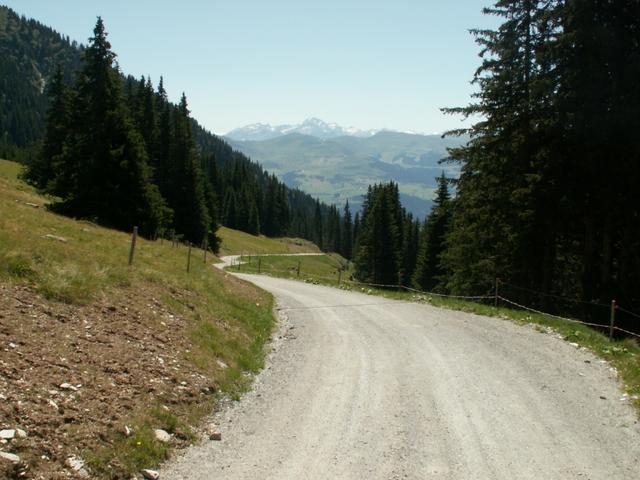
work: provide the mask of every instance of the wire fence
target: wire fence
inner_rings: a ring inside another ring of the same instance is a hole
[[[640,324],[625,328],[629,322],[625,322],[622,327],[616,323],[616,316],[622,312],[636,319],[640,319],[640,314],[621,307],[614,300],[610,305],[599,302],[592,302],[541,292],[528,288],[497,280],[494,288],[490,291],[483,295],[455,295],[417,289],[404,285],[362,282],[351,278],[342,278],[345,269],[337,266],[335,276],[330,276],[307,272],[302,269],[302,263],[299,259],[295,265],[287,269],[271,268],[269,264],[263,266],[259,260],[257,267],[251,263],[251,258],[260,256],[249,256],[249,262],[243,261],[245,257],[241,257],[234,265],[240,272],[243,264],[260,273],[267,273],[282,274],[310,280],[324,280],[333,284],[382,289],[394,289],[400,291],[406,291],[421,295],[443,298],[480,302],[492,301],[497,308],[500,302],[516,308],[552,318],[596,328],[608,330],[610,338],[614,336],[614,332],[618,332],[626,336],[640,338]],[[605,314],[609,321],[605,323],[603,322],[581,320],[565,315],[559,315],[526,305],[524,301],[507,297],[505,291],[510,289],[546,298],[550,298],[573,305],[581,305],[587,309],[599,308],[607,310],[601,312],[597,317],[604,318]],[[365,306],[361,305],[340,305],[346,307]]]

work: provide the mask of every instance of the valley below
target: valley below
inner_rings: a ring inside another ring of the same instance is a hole
[[[231,137],[225,137],[231,146],[248,156],[279,176],[290,188],[299,188],[326,203],[340,206],[347,200],[358,210],[369,185],[392,180],[398,183],[403,205],[417,218],[424,219],[431,209],[437,178],[444,172],[447,177],[456,178],[459,173],[458,167],[441,161],[447,157],[447,148],[459,146],[464,142],[460,138],[387,131],[381,131],[366,137],[344,136],[321,138],[318,132],[302,133],[294,132],[259,140],[238,140]]]

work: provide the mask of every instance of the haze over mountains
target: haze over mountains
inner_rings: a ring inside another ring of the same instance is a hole
[[[444,171],[448,177],[458,177],[458,167],[438,162],[447,156],[447,148],[461,145],[462,139],[385,130],[379,131],[343,127],[312,118],[297,125],[272,126],[267,124],[255,124],[233,130],[224,137],[235,148],[278,175],[289,186],[299,188],[327,203],[342,204],[347,198],[354,207],[359,208],[362,202],[362,197],[370,184],[392,180],[399,184],[403,204],[415,215],[422,218],[429,212],[436,183],[434,179]]]

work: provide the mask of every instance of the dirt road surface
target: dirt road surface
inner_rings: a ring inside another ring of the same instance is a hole
[[[633,409],[622,396],[614,370],[596,357],[548,334],[500,320],[281,279],[244,275],[246,279],[275,294],[283,317],[266,369],[257,378],[253,389],[239,402],[231,402],[215,417],[222,433],[222,442],[205,442],[188,450],[161,471],[163,480],[256,479],[505,479],[575,479],[640,479],[640,428]]]

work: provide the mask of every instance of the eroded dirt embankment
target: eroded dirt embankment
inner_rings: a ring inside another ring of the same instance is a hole
[[[217,387],[185,360],[185,353],[193,347],[185,334],[187,322],[183,316],[174,313],[158,299],[165,293],[189,305],[189,292],[166,292],[161,289],[112,290],[110,294],[86,306],[75,306],[47,301],[27,287],[0,284],[0,429],[23,430],[27,437],[1,440],[0,450],[20,456],[20,463],[0,458],[0,478],[67,478],[71,470],[66,464],[71,457],[80,457],[108,446],[119,435],[126,435],[127,420],[155,405],[171,414],[207,401]],[[183,443],[187,433],[176,428],[171,442],[176,445]]]

